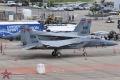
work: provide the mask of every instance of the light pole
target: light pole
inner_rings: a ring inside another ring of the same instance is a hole
[[[28,0],[28,6],[30,6],[30,0]]]
[[[49,9],[50,7],[50,0],[49,1]],[[50,15],[50,9],[49,11],[49,17]]]
[[[50,6],[50,0],[49,1],[49,8]]]

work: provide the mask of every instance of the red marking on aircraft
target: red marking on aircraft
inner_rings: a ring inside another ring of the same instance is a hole
[[[81,20],[81,22],[86,22],[86,20]]]
[[[91,22],[93,20],[86,20],[86,22]]]

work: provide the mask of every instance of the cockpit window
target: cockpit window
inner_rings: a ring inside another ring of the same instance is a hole
[[[100,37],[96,36],[91,36],[91,39],[102,39]]]

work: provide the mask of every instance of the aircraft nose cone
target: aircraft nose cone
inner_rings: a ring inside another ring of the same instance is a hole
[[[118,45],[118,43],[117,42],[113,42],[112,46],[113,45]]]
[[[105,44],[108,46],[113,46],[118,45],[118,43],[114,41],[110,41]]]
[[[12,36],[8,35],[8,36],[1,37],[4,39],[10,39]]]
[[[13,40],[13,36],[12,35],[9,35],[2,37],[2,39],[6,39],[12,41]]]

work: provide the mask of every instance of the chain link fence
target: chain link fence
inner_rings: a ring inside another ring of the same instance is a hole
[[[33,17],[37,17],[38,21],[39,20],[43,19],[43,15],[45,20],[47,18],[49,18],[47,17],[53,14],[55,15],[53,16],[61,16],[63,18],[63,22],[68,22],[69,18],[69,15],[73,15],[74,11],[63,11],[55,10],[57,11],[53,10],[41,9],[29,7],[15,7],[17,8],[13,8],[15,9],[14,12],[14,20],[22,20],[23,18],[22,10],[25,9],[30,9],[32,11],[32,15]],[[5,21],[7,21],[9,17],[8,12],[10,11],[0,11],[0,20]]]

